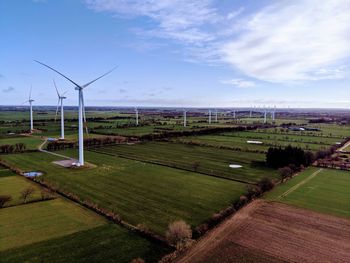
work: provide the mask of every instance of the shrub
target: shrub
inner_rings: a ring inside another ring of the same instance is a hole
[[[257,184],[258,187],[260,187],[261,191],[264,192],[271,190],[274,186],[274,185],[271,180],[268,179],[268,178],[264,178],[260,180]]]
[[[279,172],[281,179],[283,180],[287,178],[292,176],[293,172],[293,170],[289,167],[282,167],[284,168],[279,168],[278,172]]]
[[[32,187],[29,187],[25,189],[21,192],[21,199],[23,199],[23,203],[26,203],[27,201],[30,197],[35,191],[36,190]]]
[[[166,238],[170,244],[174,245],[178,248],[180,247],[192,238],[192,232],[191,228],[185,221],[181,220],[180,221],[176,221],[170,224],[166,233]]]
[[[4,207],[6,203],[10,202],[12,199],[13,198],[9,195],[0,195],[0,208]]]
[[[140,258],[135,258],[137,259],[133,259],[130,263],[145,263],[145,261],[144,260]]]

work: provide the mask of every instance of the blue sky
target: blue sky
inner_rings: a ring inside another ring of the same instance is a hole
[[[0,0],[0,31],[1,37],[0,60],[0,105],[20,104],[27,99],[31,84],[33,88],[32,95],[37,105],[55,105],[57,100],[52,81],[53,77],[62,91],[68,90],[67,105],[77,105],[77,94],[69,82],[33,61],[37,59],[58,69],[82,85],[118,65],[115,71],[87,88],[84,95],[87,106],[155,106],[204,107],[266,106],[291,107],[331,107],[346,108],[350,106],[350,82],[349,73],[350,51],[350,0],[319,1],[315,0],[276,1],[266,0],[162,0]]]

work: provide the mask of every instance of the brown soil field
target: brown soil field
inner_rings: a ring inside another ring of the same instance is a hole
[[[350,220],[322,214],[291,206],[275,202],[269,202],[261,200],[256,200],[201,238],[193,247],[174,261],[183,263],[188,262],[298,262],[350,262]]]

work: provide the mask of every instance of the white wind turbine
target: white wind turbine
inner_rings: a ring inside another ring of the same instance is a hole
[[[139,124],[139,113],[137,107],[135,107],[135,114],[136,126],[140,125]]]
[[[218,120],[218,111],[216,108],[215,113],[215,121],[217,124]]]
[[[208,123],[211,124],[211,111],[209,108],[208,115]]]
[[[32,102],[34,102],[34,101],[31,96],[32,90],[32,86],[31,86],[29,95],[29,99],[22,104],[24,104],[28,102],[29,102],[30,110],[30,132],[32,132],[34,130],[33,125],[33,117]]]
[[[75,91],[76,89],[79,93],[79,112],[78,116],[79,121],[78,122],[79,126],[78,128],[79,134],[78,132],[79,150],[79,162],[76,166],[83,166],[84,164],[84,157],[83,138],[83,118],[85,123],[86,123],[85,110],[84,104],[83,89],[85,88],[96,81],[105,76],[114,70],[116,68],[114,68],[101,76],[83,85],[80,85],[75,82],[69,78],[53,68],[43,63],[36,60],[34,60],[38,63],[52,70],[60,75],[66,79],[70,82],[75,85]]]
[[[62,139],[62,141],[65,137],[64,132],[64,111],[63,100],[67,98],[64,95],[67,93],[65,92],[62,94],[59,93],[58,89],[54,80],[53,81],[56,91],[58,98],[57,109],[56,107],[55,122],[57,117],[59,106],[60,104],[61,121],[61,135],[60,139]]]
[[[183,111],[183,126],[186,127],[187,125],[187,112],[185,108]]]

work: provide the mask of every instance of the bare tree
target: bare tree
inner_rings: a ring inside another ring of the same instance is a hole
[[[30,197],[35,191],[36,190],[32,187],[29,187],[25,189],[21,192],[21,199],[23,199],[23,203],[25,204]]]
[[[180,221],[176,221],[170,224],[169,225],[168,230],[166,233],[166,237],[169,243],[179,248],[182,244],[184,244],[192,238],[192,232],[191,228],[185,221],[181,220]]]
[[[13,198],[9,195],[0,195],[0,208],[4,207],[6,203],[10,202],[12,199]]]

